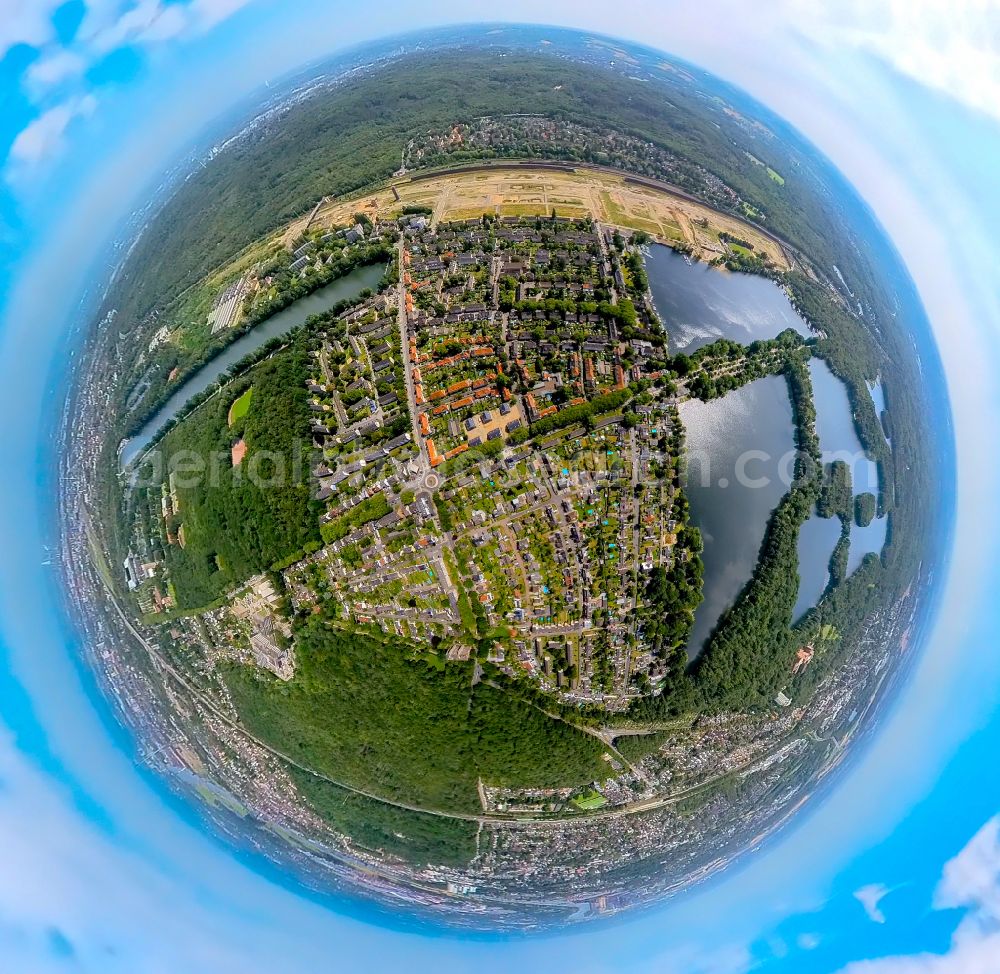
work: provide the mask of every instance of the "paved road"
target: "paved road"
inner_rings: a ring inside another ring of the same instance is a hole
[[[547,824],[563,827],[566,823],[600,819],[614,819],[672,805],[712,785],[717,780],[735,772],[744,771],[764,761],[780,748],[774,748],[766,755],[742,768],[731,769],[722,774],[673,794],[655,797],[631,804],[585,814],[576,814],[559,818],[494,814],[477,814],[438,810],[389,799],[327,776],[303,764],[259,738],[220,708],[167,661],[155,646],[149,643],[135,627],[122,609],[111,591],[106,588],[106,594],[125,627],[147,652],[160,668],[176,680],[192,698],[223,723],[274,757],[301,771],[344,790],[383,804],[419,814],[491,825],[516,824]],[[570,724],[607,744],[604,735],[619,736],[625,733],[635,733],[634,729],[617,731],[607,728],[591,728]],[[620,755],[625,764],[630,764]]]
[[[399,282],[397,290],[398,304],[398,322],[400,335],[402,359],[405,364],[404,371],[408,406],[411,419],[411,433],[418,452],[418,463],[425,474],[431,471],[419,426],[414,382],[412,372],[413,364],[410,360],[406,304],[405,269],[403,259],[405,248],[405,236],[401,235],[397,248],[397,255],[399,271]]]

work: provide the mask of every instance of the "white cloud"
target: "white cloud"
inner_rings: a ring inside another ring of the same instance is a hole
[[[942,878],[935,895],[935,905],[940,909],[963,907],[971,907],[990,920],[1000,924],[1000,815],[986,824],[960,853],[946,865]]]
[[[748,948],[740,944],[731,944],[709,947],[703,943],[676,947],[658,953],[645,964],[645,969],[666,972],[678,972],[682,971],[686,974],[749,974],[756,965]],[[603,971],[615,970],[606,964],[601,964],[599,969]],[[573,966],[580,969],[580,964],[578,960]],[[633,964],[633,968],[641,966]]]
[[[30,66],[27,73],[28,82],[34,89],[47,88],[81,76],[87,65],[86,59],[80,54],[64,49],[57,49],[51,53],[44,55]]]
[[[166,3],[161,0],[138,0],[123,6],[110,0],[91,0],[79,36],[71,47],[63,47],[54,42],[50,15],[58,3],[0,0],[0,57],[13,43],[26,42],[40,47],[40,56],[26,71],[26,88],[42,112],[19,133],[11,147],[8,162],[7,182],[15,183],[29,175],[33,167],[57,154],[65,144],[66,133],[73,120],[92,112],[97,103],[83,83],[87,68],[108,53],[128,45],[151,47],[208,32],[249,4],[252,0],[192,0],[188,4]]]
[[[23,0],[0,0],[0,58],[15,44],[25,43],[35,46],[47,42],[53,34],[51,19],[51,13],[58,5],[58,0],[50,2],[27,2]]]
[[[102,21],[96,21],[89,38],[89,45],[96,51],[109,51],[125,44],[154,45],[181,37],[203,33],[227,19],[248,4],[251,0],[194,0],[187,4],[165,3],[160,0],[140,0],[115,18],[105,16]]]
[[[967,106],[1000,118],[1000,5],[994,0],[886,0],[878,4],[867,0],[788,0],[792,16],[810,23],[810,35],[832,45],[844,45],[864,49],[888,62],[898,71],[925,86],[943,91]],[[812,25],[818,19],[823,22],[823,31],[813,31]]]
[[[949,950],[943,954],[926,953],[857,962],[846,967],[843,974],[996,974],[1000,967],[1000,816],[988,822],[958,855],[946,864],[934,898],[935,909],[964,908],[968,911],[954,934]],[[877,912],[877,903],[884,891],[874,901],[873,907]],[[865,887],[869,890],[884,890],[884,887]],[[856,894],[860,900],[862,891]]]
[[[881,901],[890,891],[886,886],[879,884],[870,884],[855,891],[854,896],[860,902],[869,918],[873,922],[881,924],[886,923],[886,918],[879,905]]]
[[[956,940],[948,954],[940,955],[926,953],[912,956],[860,962],[847,967],[843,974],[997,974],[1000,955],[1000,932],[970,940]]]
[[[45,3],[24,3],[19,0],[0,0],[0,54],[13,43],[24,41],[40,48],[40,57],[28,68],[29,93],[42,105],[50,88],[81,78],[87,67],[108,53],[127,45],[153,47],[186,37],[204,34],[248,5],[252,0],[193,0],[185,4],[165,3],[160,0],[135,0],[124,5],[107,0],[91,0],[78,37],[69,48],[61,46],[52,38],[51,11]]]
[[[195,22],[199,30],[208,30],[216,24],[230,17],[248,4],[251,0],[193,0],[191,7]]]
[[[93,51],[104,53],[126,44],[143,44],[161,42],[177,36],[184,31],[188,15],[184,7],[177,5],[166,5],[156,0],[141,0],[115,19],[109,22],[89,39],[89,46]]]
[[[36,165],[48,159],[62,147],[67,129],[74,119],[92,114],[98,104],[94,95],[85,95],[73,98],[51,108],[32,121],[16,138],[10,150],[10,159],[17,166],[31,166]]]

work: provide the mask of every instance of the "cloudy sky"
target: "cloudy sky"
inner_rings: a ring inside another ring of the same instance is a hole
[[[53,971],[130,972],[382,971],[401,963],[411,970],[542,969],[740,974],[750,970],[868,974],[993,974],[1000,952],[1000,785],[993,770],[1000,741],[997,585],[996,459],[988,454],[1000,417],[1000,310],[995,240],[1000,213],[1000,5],[993,1],[873,0],[681,3],[622,0],[608,4],[507,0],[504,17],[596,29],[664,48],[737,83],[799,128],[828,154],[868,201],[910,267],[937,334],[947,371],[958,440],[960,519],[941,623],[904,698],[834,796],[736,874],[653,915],[568,938],[491,945],[398,933],[302,898],[258,875],[165,802],[159,789],[135,770],[73,661],[72,638],[56,622],[49,579],[40,565],[38,437],[53,357],[75,323],[74,311],[113,232],[197,132],[255,87],[314,57],[390,32],[470,19],[479,6],[454,2],[358,4],[253,0],[0,1],[0,416],[0,540],[0,971],[16,974]]]

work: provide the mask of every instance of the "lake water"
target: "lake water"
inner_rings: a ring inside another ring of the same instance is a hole
[[[846,387],[832,372],[823,360],[813,358],[809,364],[817,415],[816,426],[824,462],[842,459],[850,465],[855,495],[865,492],[878,493],[877,465],[865,455],[856,431]],[[827,584],[829,560],[840,534],[841,524],[838,518],[823,519],[814,513],[801,530],[798,544],[800,584],[799,595],[794,614],[796,619],[817,602]],[[875,518],[865,529],[852,522],[847,574],[854,571],[868,553],[879,553],[884,545],[887,532],[887,517]],[[884,406],[880,386],[876,386],[877,392],[872,396],[877,409]]]
[[[681,416],[687,430],[688,476],[686,491],[691,502],[692,520],[704,533],[705,599],[697,611],[688,651],[693,655],[700,652],[722,613],[733,603],[754,572],[769,516],[788,488],[794,437],[793,419],[785,378],[776,376],[754,382],[721,399],[706,403],[694,400],[681,405]],[[846,388],[821,359],[809,362],[817,413],[817,430],[825,462],[843,458],[851,468],[855,494],[870,491],[878,495],[877,466],[865,455],[855,429]],[[839,518],[820,518],[814,513],[801,529],[798,544],[800,585],[794,620],[815,605],[827,586],[829,562],[842,529]],[[886,542],[887,518],[875,518],[866,529],[852,524],[848,574],[856,570],[867,553],[879,553]]]
[[[870,394],[878,416],[883,427],[883,433],[886,433],[886,423],[885,419],[886,407],[886,401],[884,387],[881,379],[872,382],[868,382],[868,389]],[[891,443],[891,438],[887,434],[886,438]]]
[[[799,583],[798,595],[792,618],[796,621],[819,601],[829,581],[829,563],[841,533],[841,521],[837,518],[821,518],[814,512],[801,528],[798,539]]]
[[[878,554],[882,551],[887,537],[888,523],[888,518],[884,516],[880,518],[874,518],[867,528],[860,528],[856,523],[851,526],[851,540],[847,571],[849,576],[859,566],[867,554]]]
[[[654,304],[667,329],[670,351],[689,353],[720,338],[728,338],[747,344],[755,340],[773,338],[789,327],[806,337],[811,334],[807,325],[795,311],[785,293],[772,281],[756,275],[733,273],[698,262],[691,262],[665,245],[654,245],[649,248],[647,267]]]
[[[147,422],[137,434],[126,442],[121,453],[121,464],[126,466],[142,453],[154,437],[174,416],[180,412],[188,401],[208,388],[222,374],[246,356],[274,338],[286,334],[304,323],[309,316],[327,311],[340,301],[355,299],[366,288],[375,289],[385,273],[385,267],[382,263],[358,268],[345,276],[301,299],[274,315],[235,341],[182,384]]]
[[[768,519],[789,486],[790,465],[780,466],[794,448],[793,418],[785,378],[772,377],[755,382],[711,404],[691,400],[680,407],[686,428],[689,463],[688,493],[694,522],[704,533],[705,598],[697,612],[688,651],[692,655],[699,653],[722,613],[732,604],[754,572]],[[671,352],[690,352],[723,337],[744,343],[775,337],[789,327],[806,337],[810,329],[795,311],[784,292],[770,280],[754,275],[736,274],[698,262],[691,262],[667,247],[658,244],[649,248],[647,267],[655,305],[667,329]],[[760,451],[770,457],[767,461],[754,458],[748,451]],[[741,456],[746,459],[743,477],[736,470]],[[707,472],[698,457],[712,458]],[[767,481],[766,485],[752,485],[759,478]]]
[[[833,374],[826,362],[814,357],[809,363],[817,415],[816,426],[824,463],[843,460],[849,465],[856,494],[866,492],[878,494],[877,465],[866,456],[858,437],[846,388],[843,382]]]
[[[881,379],[868,383],[868,388],[874,404],[877,413],[880,418],[886,409],[886,403],[884,389]]]
[[[690,500],[692,521],[703,532],[705,573],[704,600],[698,609],[688,649],[691,656],[699,653],[722,613],[731,605],[754,572],[769,516],[787,490],[794,446],[793,416],[785,377],[773,376],[755,381],[723,398],[706,403],[695,399],[682,404],[679,410],[687,431],[688,476],[685,490]]]

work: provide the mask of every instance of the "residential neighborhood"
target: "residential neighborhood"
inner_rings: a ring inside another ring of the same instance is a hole
[[[333,596],[341,620],[438,647],[452,660],[481,657],[572,702],[596,701],[617,710],[665,676],[664,662],[643,637],[643,581],[653,568],[691,557],[688,547],[675,550],[685,514],[677,507],[679,420],[671,404],[641,391],[657,383],[664,336],[621,234],[588,222],[554,219],[475,221],[436,226],[418,214],[404,221],[399,246],[400,280],[395,290],[372,296],[314,333],[308,387],[314,445],[320,458],[312,470],[324,546],[282,572],[294,610],[308,612]]]

